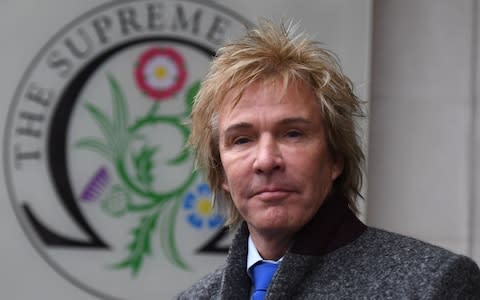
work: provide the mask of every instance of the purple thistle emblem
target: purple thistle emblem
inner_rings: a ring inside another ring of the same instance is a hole
[[[106,167],[101,167],[94,175],[87,184],[84,188],[81,195],[81,199],[85,201],[93,201],[97,199],[103,191],[109,182],[109,176]]]

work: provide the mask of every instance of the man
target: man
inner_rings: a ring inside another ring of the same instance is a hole
[[[413,239],[365,226],[356,216],[356,199],[360,192],[364,157],[355,130],[354,117],[361,114],[359,101],[353,92],[352,83],[341,71],[333,55],[301,34],[295,35],[294,30],[263,21],[243,38],[220,49],[198,94],[193,108],[191,143],[196,151],[199,166],[205,170],[207,178],[214,192],[214,204],[224,208],[228,216],[227,223],[238,230],[234,239],[225,265],[202,279],[188,290],[178,295],[180,299],[315,299],[480,299],[480,271],[471,259]]]

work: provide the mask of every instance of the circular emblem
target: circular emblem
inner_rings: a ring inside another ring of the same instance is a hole
[[[141,1],[112,1],[86,13],[59,31],[39,52],[26,71],[18,87],[9,111],[4,143],[5,176],[10,197],[16,214],[29,239],[44,259],[61,275],[87,292],[103,299],[161,299],[170,298],[224,261],[230,238],[223,226],[223,219],[210,206],[211,191],[201,175],[194,170],[192,154],[185,146],[190,130],[187,124],[193,100],[216,49],[228,39],[241,33],[248,22],[233,12],[206,1],[181,0]]]

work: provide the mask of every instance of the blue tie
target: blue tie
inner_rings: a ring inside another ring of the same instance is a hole
[[[255,290],[252,296],[252,300],[264,300],[266,292],[270,282],[278,266],[278,264],[267,262],[259,262],[253,266],[252,270],[252,274],[254,285]]]

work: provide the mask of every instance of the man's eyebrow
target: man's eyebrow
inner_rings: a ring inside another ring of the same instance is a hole
[[[303,124],[307,125],[312,123],[312,121],[306,118],[302,117],[289,117],[291,118],[286,118],[281,120],[279,123],[281,125],[288,125]]]
[[[231,125],[228,127],[227,127],[223,133],[224,136],[227,136],[238,130],[247,129],[253,128],[253,125],[251,123],[243,122],[239,122],[241,123],[236,123]]]
[[[312,123],[312,121],[306,118],[302,117],[289,117],[291,118],[286,118],[281,120],[277,123],[278,125],[283,126],[299,124],[307,125]],[[246,122],[241,122],[230,125],[222,134],[225,136],[228,136],[234,132],[238,130],[250,129],[253,128],[253,124]]]

